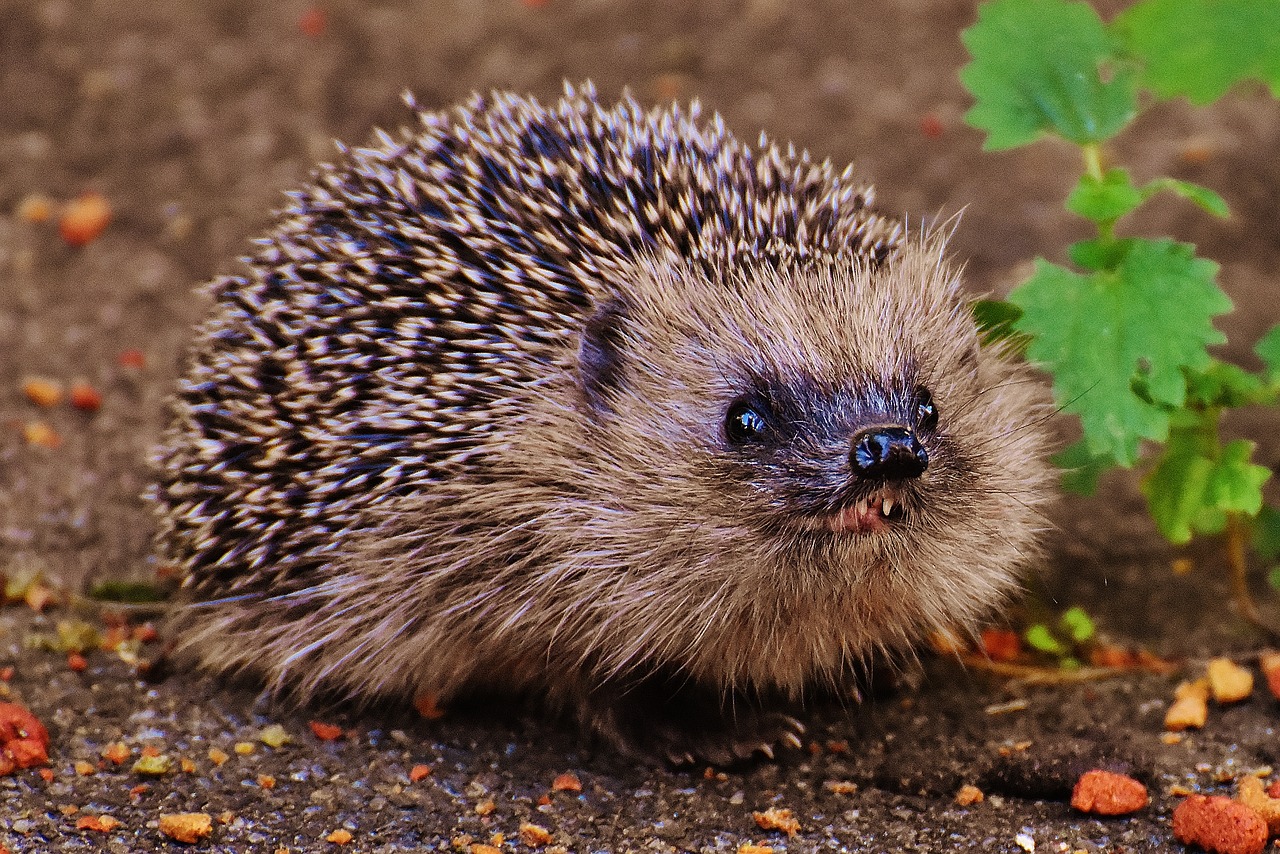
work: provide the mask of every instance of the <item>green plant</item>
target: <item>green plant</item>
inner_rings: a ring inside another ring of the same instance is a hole
[[[1138,186],[1126,169],[1108,165],[1103,146],[1153,101],[1183,97],[1197,105],[1208,104],[1245,80],[1261,81],[1280,97],[1280,0],[1139,0],[1107,23],[1087,3],[1062,0],[996,0],[982,4],[977,23],[962,34],[972,58],[960,78],[977,101],[965,119],[986,134],[986,149],[1012,149],[1050,134],[1080,147],[1083,172],[1064,205],[1093,225],[1094,235],[1069,247],[1072,268],[1037,259],[1034,274],[1003,302],[981,301],[974,311],[988,338],[1010,338],[1051,375],[1060,407],[1080,418],[1083,439],[1057,457],[1067,488],[1091,493],[1101,472],[1111,466],[1143,466],[1142,487],[1155,525],[1172,543],[1185,543],[1195,535],[1225,534],[1236,588],[1249,618],[1259,621],[1244,588],[1245,546],[1251,539],[1262,558],[1280,557],[1280,511],[1264,505],[1262,488],[1272,471],[1253,462],[1254,442],[1222,439],[1218,425],[1226,409],[1280,402],[1280,323],[1255,344],[1264,368],[1254,372],[1211,355],[1207,347],[1226,341],[1212,322],[1232,305],[1215,280],[1219,266],[1196,255],[1192,244],[1120,234],[1119,223],[1157,194],[1174,193],[1220,218],[1230,213],[1222,197],[1206,187],[1165,177]]]
[[[1095,639],[1096,629],[1094,622],[1081,607],[1070,607],[1060,615],[1055,625],[1044,622],[1033,623],[1023,632],[1023,641],[1034,651],[1057,660],[1060,668],[1071,669],[1081,667],[1081,653],[1089,643]]]

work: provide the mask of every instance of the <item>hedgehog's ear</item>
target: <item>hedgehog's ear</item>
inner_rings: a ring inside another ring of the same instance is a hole
[[[597,412],[613,414],[611,397],[620,386],[624,364],[623,343],[623,326],[626,320],[625,307],[619,300],[610,300],[601,304],[584,325],[578,352],[579,385],[585,402]]]

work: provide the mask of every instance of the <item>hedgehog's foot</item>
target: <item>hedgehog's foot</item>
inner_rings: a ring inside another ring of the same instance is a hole
[[[805,728],[799,720],[783,712],[752,709],[748,714],[725,715],[717,728],[692,728],[679,721],[650,721],[649,729],[643,737],[647,752],[661,756],[672,765],[680,767],[703,763],[724,767],[731,767],[762,758],[775,759],[777,748],[800,749]]]
[[[618,691],[594,691],[581,712],[584,724],[611,744],[629,754],[658,757],[677,767],[703,763],[719,766],[734,766],[762,757],[773,759],[778,748],[801,748],[804,725],[780,706],[768,705],[759,698],[686,684],[673,688],[667,680],[653,680]]]

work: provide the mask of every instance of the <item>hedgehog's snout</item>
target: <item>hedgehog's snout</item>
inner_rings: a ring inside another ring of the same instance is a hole
[[[872,481],[904,481],[919,477],[927,468],[929,460],[927,451],[917,438],[912,430],[902,425],[893,424],[875,426],[860,431],[853,436],[850,462],[852,471],[858,479]]]

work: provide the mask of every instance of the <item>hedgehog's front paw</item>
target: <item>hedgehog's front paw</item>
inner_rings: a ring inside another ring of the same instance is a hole
[[[711,689],[685,685],[673,690],[666,683],[658,682],[630,687],[623,693],[596,692],[582,712],[587,727],[625,753],[665,760],[676,767],[704,763],[721,766],[737,765],[761,757],[774,759],[778,748],[800,749],[805,726],[793,716],[756,698],[725,694]]]
[[[722,729],[681,728],[676,721],[672,727],[656,727],[647,736],[653,751],[674,766],[686,766],[703,763],[719,766],[734,766],[763,757],[774,760],[778,748],[801,749],[805,727],[799,720],[785,713],[753,710],[747,714],[724,718]]]

